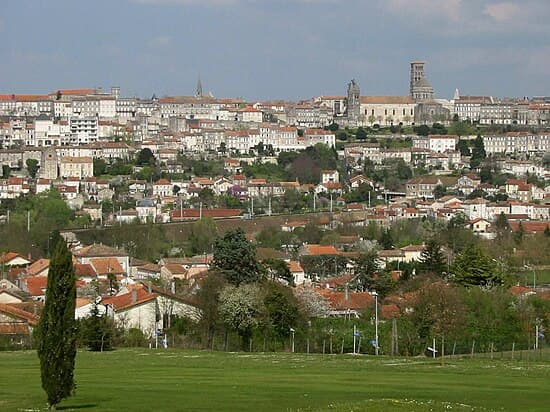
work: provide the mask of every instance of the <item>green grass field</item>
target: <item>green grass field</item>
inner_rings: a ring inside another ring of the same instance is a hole
[[[330,355],[218,353],[174,350],[160,351],[141,349],[123,349],[105,353],[78,352],[76,372],[77,393],[59,405],[58,410],[85,411],[296,411],[334,412],[347,411],[518,411],[547,411],[549,407],[550,363],[541,361],[510,361],[482,359],[449,359],[443,367],[438,360],[422,358],[375,359],[371,356]],[[38,360],[35,352],[0,352],[0,411],[45,411],[45,396],[40,386]]]

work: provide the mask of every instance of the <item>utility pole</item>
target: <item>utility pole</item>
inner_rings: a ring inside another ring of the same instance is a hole
[[[27,211],[27,232],[30,232],[30,211]]]

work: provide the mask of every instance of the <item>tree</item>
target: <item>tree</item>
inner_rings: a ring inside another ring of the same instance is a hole
[[[478,245],[472,243],[465,248],[456,258],[451,269],[451,273],[452,277],[455,282],[464,286],[494,286],[503,284],[503,277],[494,261],[482,251]]]
[[[356,136],[357,140],[359,140],[363,141],[367,138],[367,134],[365,130],[361,127],[359,127],[356,132]]]
[[[296,298],[292,293],[291,289],[275,282],[269,282],[266,286],[266,293],[263,302],[265,309],[265,322],[280,340],[289,336],[291,332],[291,328],[296,328],[301,318],[300,309]]]
[[[441,250],[441,245],[433,238],[427,241],[425,249],[421,252],[420,259],[420,270],[425,273],[432,273],[441,276],[445,269],[445,262],[443,254]]]
[[[281,259],[274,258],[270,258],[263,261],[262,263],[268,275],[271,280],[275,280],[280,279],[286,281],[289,285],[294,286],[294,278],[290,270],[288,263]]]
[[[379,242],[382,248],[386,250],[392,249],[394,245],[394,242],[392,234],[390,229],[388,228],[381,233],[381,238],[380,236]]]
[[[58,403],[73,393],[75,388],[74,377],[74,371],[76,352],[75,306],[76,300],[75,274],[72,259],[72,255],[63,241],[58,241],[50,265],[47,284],[45,305],[37,329],[38,354],[40,362],[42,386],[46,393],[50,410],[55,410]]]
[[[11,171],[10,167],[11,166],[3,164],[5,165],[2,165],[2,178],[6,179],[10,177]]]
[[[470,167],[473,169],[478,168],[486,157],[486,153],[481,135],[478,135],[474,141],[470,163]]]
[[[359,255],[354,261],[354,276],[351,285],[356,291],[364,292],[370,290],[373,286],[375,278],[379,271],[379,266],[377,253],[374,251]]]
[[[470,156],[470,151],[467,140],[460,139],[459,140],[456,146],[456,149],[460,151],[461,156]]]
[[[38,164],[38,160],[32,158],[28,158],[26,161],[26,165],[28,173],[31,178],[35,178],[39,168]]]
[[[236,285],[243,283],[250,283],[258,281],[261,277],[260,266],[257,259],[255,246],[246,239],[245,232],[240,228],[230,229],[222,236],[215,239],[212,266],[220,271],[225,277],[229,283]]]
[[[498,237],[501,237],[508,233],[510,229],[510,226],[508,220],[506,216],[502,211],[498,216],[496,220],[495,219],[494,227],[497,233]]]
[[[261,288],[256,284],[245,284],[238,287],[230,285],[224,288],[221,292],[219,298],[220,303],[219,308],[220,313],[225,323],[237,332],[242,339],[243,349],[246,349],[253,330],[258,324],[259,315],[263,312],[263,307],[261,297]]]
[[[190,228],[189,240],[191,252],[194,255],[208,253],[212,251],[212,248],[217,235],[217,226],[214,220],[210,217],[206,217],[193,223]]]
[[[438,185],[434,188],[433,192],[434,198],[438,199],[446,195],[446,190],[444,186],[442,185]]]
[[[201,311],[199,326],[202,330],[206,347],[210,348],[216,331],[221,327],[221,315],[219,311],[219,298],[221,291],[225,288],[226,284],[224,277],[219,273],[215,271],[209,271],[208,275],[203,281],[199,290],[196,295],[197,304]]]
[[[99,312],[98,305],[94,302],[89,316],[81,321],[81,336],[84,344],[92,351],[102,351],[111,349],[112,341],[113,327],[106,314],[102,314]]]
[[[138,153],[136,161],[137,165],[142,166],[147,166],[145,165],[153,166],[155,163],[155,157],[151,150],[148,148],[144,148]]]

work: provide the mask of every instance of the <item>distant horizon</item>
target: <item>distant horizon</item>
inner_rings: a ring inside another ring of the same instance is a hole
[[[426,61],[426,77],[434,88],[436,97],[450,99],[457,87],[462,94],[516,97],[550,95],[550,47],[547,23],[550,19],[550,2],[543,0],[406,0],[339,1],[333,0],[97,0],[93,2],[20,0],[7,2],[0,12],[0,34],[10,39],[0,45],[3,62],[0,68],[0,91],[8,93],[30,94],[57,88],[109,85],[119,86],[124,97],[141,97],[194,94],[198,75],[202,78],[204,92],[220,97],[241,97],[249,101],[280,100],[303,100],[322,95],[345,95],[347,83],[353,78],[360,84],[362,95],[408,95],[410,60]]]

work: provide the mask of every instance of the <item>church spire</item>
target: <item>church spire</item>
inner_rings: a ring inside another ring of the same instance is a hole
[[[198,78],[196,92],[196,97],[203,97],[203,93],[201,79],[199,74]]]

